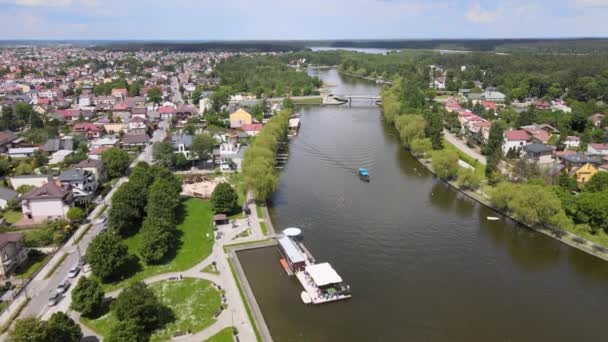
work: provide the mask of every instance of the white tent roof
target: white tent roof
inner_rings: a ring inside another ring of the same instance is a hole
[[[330,284],[341,283],[342,279],[332,267],[329,263],[321,263],[305,267],[305,269],[311,277],[317,286],[325,286]]]
[[[277,239],[280,245],[285,253],[287,258],[289,259],[291,263],[296,263],[305,262],[306,258],[295,245],[292,240],[288,237],[284,237]]]

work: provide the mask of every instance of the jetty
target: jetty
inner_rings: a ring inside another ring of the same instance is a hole
[[[295,276],[302,286],[307,295],[305,303],[307,303],[309,297],[312,304],[320,304],[347,299],[352,297],[349,285],[345,284],[343,280],[328,262],[316,263],[314,258],[298,237],[291,234],[284,234],[277,239],[279,249],[283,258],[279,261],[289,276]],[[291,230],[293,232],[294,228],[289,228],[285,231]]]

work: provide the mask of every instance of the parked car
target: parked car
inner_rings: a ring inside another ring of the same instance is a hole
[[[103,216],[96,221],[96,224],[104,224],[107,220],[107,216],[105,215]]]
[[[55,292],[51,294],[48,300],[48,305],[49,307],[54,306],[58,303],[61,298],[61,294]]]
[[[80,271],[80,267],[78,266],[73,266],[68,272],[68,278],[75,278],[78,274]]]
[[[70,281],[66,279],[66,280],[58,285],[56,291],[58,294],[62,294],[66,292],[70,286],[72,284],[69,282]]]

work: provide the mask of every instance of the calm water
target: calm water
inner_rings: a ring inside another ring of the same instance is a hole
[[[400,147],[394,130],[383,123],[379,108],[354,105],[350,107],[309,107],[301,109],[302,132],[292,143],[290,159],[282,175],[280,188],[273,199],[271,214],[277,228],[294,226],[303,228],[306,245],[319,261],[328,261],[352,287],[354,297],[350,300],[319,306],[305,306],[300,299],[301,288],[295,279],[287,277],[279,265],[277,250],[272,248],[242,252],[239,256],[275,341],[606,341],[604,325],[608,290],[608,264],[503,219],[491,222],[485,217],[494,213],[450,189],[435,179],[414,159]],[[335,93],[368,94],[380,92],[375,85],[362,80],[343,77],[331,70],[316,72],[323,79],[339,88]],[[360,181],[353,170],[363,165],[370,170],[372,181],[367,184]]]

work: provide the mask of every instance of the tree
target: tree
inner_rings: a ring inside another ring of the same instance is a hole
[[[191,152],[196,159],[202,160],[206,158],[213,152],[213,148],[217,145],[217,141],[209,134],[204,133],[195,136],[193,140],[191,148]]]
[[[432,143],[430,139],[426,138],[422,139],[416,138],[411,143],[410,150],[413,155],[417,157],[425,157],[428,152],[432,150]]]
[[[116,323],[112,329],[109,336],[107,340],[109,342],[144,342],[148,341],[148,338],[142,327],[136,321],[132,319],[122,320]]]
[[[575,201],[576,205],[575,220],[580,223],[586,223],[591,227],[592,231],[596,231],[600,229],[607,231],[608,229],[608,190],[597,192],[584,192],[577,196]]]
[[[152,264],[160,262],[174,246],[173,242],[175,237],[174,233],[175,231],[174,225],[164,219],[151,216],[148,216],[141,227],[142,239],[138,247],[138,251],[143,260],[148,264]]]
[[[175,161],[175,157],[171,143],[167,142],[156,142],[153,146],[153,150],[152,155],[155,162],[159,165],[165,167],[170,167],[174,165]]]
[[[46,342],[46,334],[45,323],[39,319],[35,317],[28,317],[23,319],[17,320],[14,324],[12,329],[8,335],[8,340],[11,342]]]
[[[23,194],[24,194],[32,190],[34,187],[33,185],[21,184],[16,190],[18,193]]]
[[[101,153],[101,158],[104,165],[110,178],[116,178],[120,177],[124,174],[127,169],[129,165],[129,157],[127,152],[118,148],[111,148]]]
[[[434,109],[427,114],[426,119],[427,125],[426,123],[425,131],[426,135],[431,139],[433,150],[440,150],[443,146],[442,138],[443,124],[443,118],[440,111]]]
[[[161,91],[158,87],[155,87],[148,89],[147,94],[146,94],[149,101],[153,102],[157,104],[161,102],[162,100],[162,95]]]
[[[74,222],[81,221],[84,217],[85,216],[84,212],[81,208],[77,207],[71,207],[68,211],[67,213],[67,217],[70,221]]]
[[[141,86],[139,82],[133,82],[129,87],[128,93],[130,97],[134,97],[139,96]]]
[[[486,155],[491,155],[497,152],[502,152],[502,146],[504,139],[504,124],[500,121],[494,122],[490,128],[488,141],[485,147],[484,151]]]
[[[103,302],[105,294],[100,284],[94,279],[86,277],[81,277],[72,292],[72,300],[70,308],[80,312],[84,317],[95,317],[100,314],[103,307]]]
[[[450,180],[456,177],[458,173],[458,162],[459,158],[457,152],[450,150],[440,150],[434,152],[432,158],[432,166],[434,170],[438,177],[444,180]]]
[[[66,342],[78,342],[83,338],[83,334],[79,325],[63,312],[55,312],[46,323],[46,331],[47,341]]]
[[[142,282],[136,282],[123,290],[111,306],[119,321],[133,320],[138,325],[143,327],[144,331],[149,332],[157,328],[167,320],[167,310],[158,300],[152,291]]]
[[[135,180],[130,180],[118,188],[112,197],[112,205],[109,210],[108,217],[108,226],[115,230],[120,236],[129,236],[137,232],[144,215],[144,211],[147,201],[147,188],[145,184],[140,184]]]
[[[476,173],[474,169],[468,168],[461,168],[458,172],[458,181],[457,179],[458,184],[462,189],[469,190],[477,190],[481,183],[480,177]]]
[[[87,251],[86,258],[87,262],[90,264],[93,274],[94,274],[103,280],[109,280],[119,275],[128,262],[129,258],[127,246],[124,244],[119,236],[110,232],[106,232],[95,237],[92,241]]]
[[[586,185],[584,189],[590,192],[598,192],[603,191],[608,189],[608,173],[604,172],[597,172],[596,174],[592,176],[592,177]]]
[[[179,182],[171,179],[158,177],[149,189],[146,211],[148,217],[160,218],[165,220],[171,224],[177,224],[177,213],[180,203],[179,195],[181,191],[181,186]]]
[[[194,105],[199,105],[201,97],[202,91],[203,91],[202,87],[198,86],[197,86],[192,93],[192,101]]]
[[[425,133],[425,129],[426,123],[424,118],[420,115],[400,115],[395,120],[395,126],[399,132],[401,140],[405,147],[410,148],[412,142],[416,139],[420,139],[424,138]]]
[[[228,214],[232,212],[238,205],[238,195],[229,183],[223,182],[216,186],[212,194],[211,199],[215,212],[221,214]]]
[[[174,164],[175,168],[179,170],[182,170],[187,168],[192,163],[181,153],[177,153],[176,155],[175,153]]]

